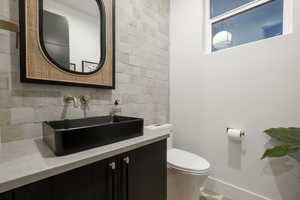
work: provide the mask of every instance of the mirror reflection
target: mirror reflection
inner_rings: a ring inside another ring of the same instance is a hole
[[[99,70],[102,66],[104,61],[103,60],[105,56],[105,52],[103,37],[101,34],[105,34],[105,30],[101,27],[103,18],[102,15],[101,2],[98,0],[43,0],[43,32],[42,30],[43,44],[45,53],[52,62],[63,70],[76,73],[83,73],[85,74],[92,73]]]

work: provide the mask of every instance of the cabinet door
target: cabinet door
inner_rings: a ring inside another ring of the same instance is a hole
[[[10,192],[5,192],[7,193],[0,194],[0,200],[12,200],[12,193]]]
[[[123,167],[122,180],[127,182],[127,186],[123,182],[122,200],[166,200],[166,181],[167,171],[166,152],[167,148],[165,140],[159,142],[140,148],[128,153],[128,158],[125,156],[123,159]],[[126,195],[126,186],[128,192]]]
[[[50,179],[46,179],[35,183],[30,184],[14,190],[13,193],[14,193],[14,197],[13,200],[52,200],[51,185],[51,181]]]
[[[115,185],[117,184],[115,179],[117,178],[117,168],[114,169],[109,165],[113,162],[109,159],[92,164],[54,177],[53,184],[53,200],[118,200],[115,196]],[[117,167],[117,162],[115,166]]]
[[[90,166],[84,166],[86,167],[79,168],[53,177],[53,200],[89,200],[93,198],[91,198],[92,182],[92,171]]]
[[[91,164],[92,174],[92,179],[91,190],[92,194],[91,199],[94,200],[119,200],[119,195],[118,191],[119,185],[119,174],[118,176],[119,160],[116,158],[112,158],[96,163],[92,165]]]

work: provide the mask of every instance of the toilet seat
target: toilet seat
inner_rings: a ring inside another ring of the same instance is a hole
[[[177,149],[173,148],[175,149],[172,149],[168,150],[167,157],[168,167],[175,169],[184,173],[196,175],[204,175],[208,174],[208,173],[210,166],[209,162],[203,158],[195,154],[185,151]]]

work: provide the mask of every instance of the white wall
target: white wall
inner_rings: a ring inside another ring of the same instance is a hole
[[[96,10],[91,10],[91,14],[95,14],[97,12],[97,16],[88,15],[88,14],[78,9],[74,9],[58,2],[47,0],[49,1],[44,1],[44,9],[57,14],[64,16],[68,19],[69,24],[70,46],[70,62],[76,64],[76,71],[82,71],[82,61],[88,61],[92,62],[99,63],[100,59],[100,22],[99,11],[95,9]],[[95,1],[95,8],[97,5]]]
[[[261,161],[260,158],[269,140],[262,132],[267,128],[282,126],[300,126],[300,20],[300,12],[294,12],[294,34],[273,38],[219,51],[212,54],[204,54],[204,18],[203,1],[197,0],[171,0],[171,67],[170,71],[171,103],[171,121],[175,126],[175,146],[197,153],[210,161],[212,166],[211,175],[216,178],[274,200],[300,200],[300,163],[292,158],[273,159]],[[225,131],[226,127],[241,128],[246,130],[247,136],[242,145],[230,143],[227,138]],[[295,0],[294,11],[298,11],[300,7],[300,2]],[[243,200],[243,196],[239,198],[234,200]]]

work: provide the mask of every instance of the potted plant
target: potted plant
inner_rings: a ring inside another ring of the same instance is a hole
[[[273,128],[263,131],[272,138],[282,143],[282,145],[277,146],[273,148],[269,149],[266,150],[261,159],[268,157],[274,158],[275,157],[282,157],[296,152],[300,150],[300,128]]]

